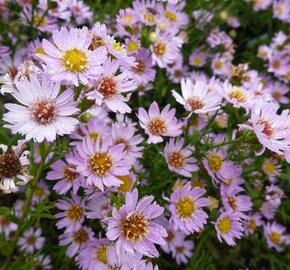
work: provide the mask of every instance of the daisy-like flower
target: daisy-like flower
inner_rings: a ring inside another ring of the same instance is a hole
[[[12,94],[13,97],[23,105],[8,103],[4,107],[10,111],[5,113],[3,119],[10,124],[5,124],[5,127],[11,128],[12,133],[19,133],[26,136],[26,140],[33,139],[38,142],[42,142],[46,139],[49,143],[56,139],[56,135],[70,134],[75,128],[78,122],[78,120],[70,116],[78,112],[76,104],[73,100],[73,91],[69,89],[60,94],[60,83],[53,83],[46,77],[40,82],[36,76],[31,76],[29,80],[25,78],[15,82],[16,88],[17,88]]]
[[[13,222],[6,217],[5,216],[1,216],[0,219],[0,233],[2,233],[3,232],[6,238],[8,238],[10,233],[16,231],[16,230],[18,226],[18,225]]]
[[[66,255],[70,257],[73,257],[79,250],[79,249],[89,241],[93,239],[93,233],[92,229],[85,226],[82,226],[81,228],[75,231],[62,234],[59,238],[59,243],[62,247],[63,246],[69,245],[66,251]]]
[[[79,230],[84,220],[85,212],[85,200],[81,200],[81,198],[76,195],[72,193],[71,194],[71,199],[58,200],[55,204],[58,209],[62,210],[64,211],[55,215],[56,218],[60,219],[56,224],[57,228],[60,229],[65,228],[65,233],[68,233]]]
[[[289,124],[289,110],[283,110],[281,114],[278,114],[279,105],[275,103],[271,102],[266,103],[257,103],[251,111],[250,125],[245,124],[241,125],[240,124],[241,128],[249,129],[254,131],[259,141],[263,146],[262,150],[257,154],[260,155],[264,152],[265,148],[267,148],[274,152],[278,154],[283,154],[283,151],[290,150],[290,142],[289,129],[287,125]]]
[[[221,102],[221,98],[217,91],[216,91],[219,87],[219,85],[213,81],[208,84],[202,81],[198,81],[194,83],[189,79],[181,79],[181,86],[182,96],[174,90],[172,91],[172,95],[175,97],[176,101],[184,106],[185,110],[198,114],[202,114],[218,110],[220,106],[219,106]]]
[[[89,219],[103,219],[107,217],[109,213],[112,209],[111,203],[109,197],[105,195],[102,193],[95,192],[89,199],[86,208],[86,217]]]
[[[35,250],[39,250],[43,247],[45,240],[45,238],[41,236],[41,229],[39,228],[35,230],[34,228],[30,228],[30,229],[24,232],[22,237],[20,237],[18,241],[18,245],[20,246],[20,250],[24,251],[31,254],[34,253]]]
[[[104,186],[110,187],[114,186],[118,186],[123,183],[117,176],[125,175],[129,174],[129,171],[132,164],[132,161],[128,159],[125,159],[125,154],[124,150],[125,146],[123,143],[111,146],[111,137],[107,137],[103,140],[98,139],[94,143],[90,138],[86,139],[75,148],[77,149],[75,158],[70,160],[76,167],[76,171],[80,173],[86,177],[86,184],[93,185],[97,187],[102,191],[104,190]]]
[[[76,194],[81,184],[84,180],[84,177],[77,172],[75,166],[72,165],[67,162],[64,162],[63,160],[59,160],[57,161],[51,165],[51,171],[47,173],[46,179],[51,180],[57,180],[58,182],[54,185],[53,189],[59,194],[61,195],[66,193],[71,189],[72,189],[74,194]],[[68,159],[70,158],[68,155]]]
[[[147,143],[159,143],[163,141],[162,136],[166,136],[173,137],[179,136],[182,132],[181,128],[183,124],[177,120],[175,116],[175,109],[170,109],[170,105],[166,105],[162,111],[160,112],[158,104],[154,101],[149,107],[148,114],[143,108],[139,108],[137,117],[138,116],[141,127],[145,130],[145,133],[149,135]]]
[[[77,257],[76,258],[77,265],[83,270],[88,270],[86,269],[95,270],[108,270],[107,263],[107,256],[108,240],[106,239],[93,239],[86,244],[81,248]]]
[[[273,98],[274,99],[278,102],[284,104],[288,104],[289,102],[289,98],[285,96],[289,91],[289,89],[286,84],[282,84],[282,83],[275,81],[277,82],[273,82],[268,85],[267,85],[266,89],[270,92]]]
[[[264,234],[266,238],[268,247],[276,249],[279,253],[280,252],[284,249],[284,245],[286,244],[290,244],[290,235],[285,234],[286,230],[287,229],[283,226],[275,222],[271,223],[267,223],[264,227]]]
[[[17,184],[24,184],[28,182],[31,178],[27,173],[29,163],[28,156],[30,151],[24,150],[25,146],[25,141],[18,141],[18,145],[14,146],[10,149],[5,145],[0,144],[0,190],[6,193],[14,192],[18,190]]]
[[[159,270],[159,268],[156,264],[155,266],[151,263],[153,262],[148,261],[150,262],[143,260],[139,262],[134,268],[134,270]]]
[[[263,216],[264,217],[269,220],[273,219],[274,216],[277,209],[276,209],[270,201],[264,201],[260,209],[260,211]]]
[[[126,71],[116,74],[120,67],[120,63],[114,60],[108,60],[104,63],[102,74],[96,82],[96,84],[91,91],[86,93],[87,98],[95,101],[97,105],[101,105],[103,103],[113,112],[127,113],[131,112],[130,107],[124,102],[128,101],[130,96],[125,97],[121,94],[131,91],[133,91],[136,87],[135,81],[129,76],[130,74]]]
[[[104,48],[98,48],[94,50],[90,50],[89,48],[92,38],[87,28],[78,29],[72,28],[68,31],[64,26],[59,30],[53,30],[52,37],[54,44],[45,39],[42,42],[42,47],[45,53],[46,54],[38,54],[38,57],[42,59],[47,65],[47,72],[51,75],[51,79],[55,81],[63,81],[71,83],[78,87],[79,81],[84,84],[87,84],[89,78],[99,74],[101,70],[101,66],[105,61],[107,56]]]
[[[264,161],[262,165],[262,170],[269,178],[269,179],[272,183],[276,182],[277,178],[281,173],[282,169],[281,170],[281,166],[276,159],[272,158],[269,158]]]
[[[185,238],[183,235],[179,234],[176,236],[175,243],[175,247],[173,251],[172,250],[173,259],[174,257],[178,265],[182,264],[186,264],[191,256],[193,252],[192,251],[194,247],[194,244],[192,240],[185,240]]]
[[[171,213],[170,223],[172,223],[175,230],[179,230],[183,232],[187,235],[197,232],[201,231],[206,223],[208,216],[203,210],[202,207],[210,205],[210,200],[206,198],[202,197],[206,192],[206,190],[201,188],[192,188],[190,183],[186,183],[183,188],[176,188],[174,192],[170,195],[170,204],[169,209]]]
[[[189,60],[189,64],[195,67],[202,67],[206,64],[207,54],[204,52],[197,50],[195,51],[190,55]]]
[[[235,240],[235,239],[239,239],[242,237],[243,233],[243,226],[241,222],[240,223],[240,218],[236,213],[230,212],[222,212],[219,217],[215,223],[215,227],[219,241],[222,242],[222,238],[228,245],[232,246],[236,245]]]
[[[126,192],[126,200],[125,204],[121,206],[119,210],[113,207],[112,216],[107,219],[108,224],[106,236],[110,241],[116,241],[117,252],[120,253],[121,248],[129,252],[137,252],[149,257],[157,257],[159,254],[154,244],[164,245],[167,234],[166,230],[161,226],[153,221],[163,213],[164,209],[157,204],[152,202],[155,198],[152,196],[143,197],[138,203],[138,190],[135,189],[131,192]]]
[[[275,208],[278,208],[280,206],[281,202],[281,201],[285,196],[284,191],[280,188],[279,187],[274,185],[269,185],[271,186],[266,186],[265,199],[271,203]]]
[[[245,233],[246,235],[253,234],[255,232],[256,228],[262,225],[263,225],[262,217],[259,213],[255,213],[255,214],[248,216],[248,217],[245,223]]]
[[[40,269],[45,270],[47,270],[52,269],[51,260],[51,259],[49,255],[41,254],[35,258],[35,267],[31,268],[34,270]]]
[[[191,156],[194,149],[191,145],[187,146],[183,148],[184,143],[184,139],[182,138],[178,140],[177,139],[174,143],[174,139],[170,139],[168,143],[166,143],[163,154],[165,158],[168,165],[169,170],[177,173],[186,177],[191,177],[192,173],[193,172],[198,170],[198,166],[196,164],[196,159],[192,157]]]

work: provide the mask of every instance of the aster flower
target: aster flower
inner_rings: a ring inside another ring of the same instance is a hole
[[[0,144],[0,188],[4,193],[8,193],[17,191],[18,189],[17,185],[22,185],[26,183],[31,180],[31,176],[28,175],[27,171],[29,163],[28,156],[30,151],[25,150],[25,141],[19,140],[17,146],[14,146],[10,149],[5,145]]]
[[[283,154],[283,151],[290,150],[290,137],[287,128],[287,123],[289,123],[289,110],[284,110],[281,114],[277,114],[277,110],[279,109],[279,105],[272,102],[268,102],[266,103],[260,103],[255,105],[251,112],[250,125],[244,124],[239,126],[243,128],[249,129],[254,131],[259,141],[263,146],[262,150],[258,153],[259,155],[263,153],[266,147],[277,154]]]
[[[158,143],[163,141],[162,136],[166,136],[175,137],[182,133],[181,127],[183,123],[179,123],[175,117],[175,110],[174,108],[170,110],[170,106],[168,105],[160,112],[158,105],[155,101],[149,107],[148,113],[142,108],[138,109],[138,116],[141,127],[146,131],[144,132],[150,136],[147,141],[150,145],[150,143]]]
[[[179,230],[183,232],[187,235],[197,232],[201,231],[206,223],[208,216],[203,210],[202,207],[210,205],[210,201],[206,198],[202,197],[206,192],[206,190],[201,188],[193,188],[192,190],[190,183],[186,183],[183,188],[176,188],[174,192],[170,195],[170,204],[169,209],[171,213],[170,223],[172,223],[175,230]]]
[[[65,233],[59,236],[59,243],[62,247],[63,246],[69,245],[66,251],[66,255],[70,257],[72,257],[89,241],[93,239],[94,234],[91,228],[84,226],[83,225],[80,229],[71,232]]]
[[[152,202],[155,198],[152,196],[143,197],[138,203],[138,192],[136,188],[131,192],[126,192],[126,201],[124,205],[122,205],[120,209],[113,208],[112,217],[107,218],[108,226],[106,235],[110,241],[116,241],[117,252],[120,253],[120,250],[123,249],[129,252],[137,252],[145,255],[149,257],[157,257],[159,254],[154,244],[162,245],[166,243],[164,239],[167,235],[166,231],[162,226],[152,221],[163,213],[163,208],[157,204]]]
[[[277,179],[277,178],[281,173],[281,166],[276,159],[272,158],[269,158],[264,161],[262,165],[262,171],[268,176],[270,181],[273,183],[275,183]]]
[[[66,198],[62,200],[58,200],[55,204],[57,208],[63,211],[63,212],[58,213],[54,216],[59,219],[60,219],[56,224],[57,228],[60,229],[65,228],[65,233],[68,233],[79,230],[84,220],[85,212],[85,200],[83,200],[75,194],[71,193],[71,199]]]
[[[101,70],[100,65],[106,61],[106,54],[104,48],[98,48],[94,50],[90,50],[89,48],[92,38],[89,34],[88,30],[85,26],[81,29],[72,28],[68,31],[64,26],[59,30],[53,31],[52,36],[54,44],[45,39],[42,42],[42,47],[45,53],[37,55],[47,64],[47,72],[51,75],[51,79],[55,81],[66,81],[78,87],[79,81],[84,84],[88,83],[89,78],[99,74]]]
[[[96,82],[96,84],[90,92],[89,90],[86,94],[87,98],[91,100],[95,100],[96,104],[100,106],[103,102],[112,112],[128,113],[132,111],[130,108],[125,102],[129,100],[130,95],[125,97],[121,94],[126,92],[133,91],[136,87],[136,85],[132,78],[128,75],[131,75],[126,71],[117,74],[117,72],[120,67],[120,63],[114,60],[107,60],[104,64],[102,74]]]
[[[83,246],[78,255],[76,258],[77,265],[83,270],[89,269],[92,270],[108,270],[107,263],[107,256],[108,240],[106,239],[93,239]]]
[[[195,67],[203,67],[206,63],[207,58],[207,54],[198,50],[197,50],[193,52],[192,52],[190,56],[189,57],[189,64]]]
[[[193,253],[194,244],[192,240],[185,240],[185,237],[179,234],[178,234],[175,241],[175,247],[173,251],[172,250],[173,259],[174,257],[178,265],[182,264],[186,264],[191,257]]]
[[[215,227],[219,241],[222,242],[222,238],[228,245],[232,246],[236,245],[235,240],[241,238],[243,234],[243,227],[239,217],[240,216],[235,213],[231,212],[222,212],[215,223]]]
[[[269,185],[271,186],[266,186],[265,199],[271,203],[275,208],[278,208],[280,206],[282,198],[286,197],[285,196],[284,191],[280,188],[279,187],[274,185]]]
[[[58,182],[54,185],[53,189],[59,194],[61,195],[66,193],[71,189],[72,189],[74,194],[76,194],[83,181],[84,181],[84,177],[79,174],[76,170],[75,166],[69,163],[62,160],[57,161],[51,165],[51,171],[47,173],[46,179],[51,180],[57,180]],[[68,156],[69,160],[70,156]]]
[[[30,228],[30,229],[24,232],[22,236],[23,237],[20,237],[18,241],[18,245],[20,246],[20,250],[24,251],[31,254],[34,253],[35,250],[39,250],[43,247],[45,240],[45,238],[41,236],[41,229],[39,228],[35,230],[34,228]]]
[[[45,198],[47,198],[50,192],[50,191],[47,185],[44,181],[45,180],[41,180],[39,181],[38,181],[33,194],[32,200],[32,204],[34,205],[38,203],[43,202]]]
[[[269,220],[273,219],[275,213],[277,209],[273,205],[270,201],[264,201],[260,209],[260,211],[263,216],[264,217]]]
[[[278,82],[273,82],[267,85],[266,88],[269,91],[273,98],[274,99],[278,102],[282,104],[288,104],[289,102],[289,98],[285,96],[289,91],[289,89],[286,84],[281,83],[277,81]]]
[[[257,227],[263,225],[262,216],[258,213],[254,213],[256,214],[249,215],[245,223],[245,233],[246,235],[253,234]]]
[[[112,206],[109,197],[105,195],[102,193],[94,192],[93,194],[88,200],[86,207],[86,217],[89,219],[99,219],[101,220],[107,217],[109,213],[112,209]]]
[[[6,103],[5,108],[10,112],[5,113],[3,119],[9,124],[5,124],[5,127],[11,128],[12,133],[20,133],[26,136],[26,140],[33,139],[38,142],[42,142],[46,139],[49,143],[56,139],[56,135],[70,134],[75,128],[78,120],[70,116],[78,112],[75,102],[73,100],[73,90],[67,90],[59,95],[60,89],[60,83],[53,83],[46,77],[40,82],[36,76],[31,76],[29,80],[24,78],[16,82],[15,83],[17,90],[11,93],[14,98],[22,104]]]
[[[35,267],[32,268],[32,270],[42,269],[43,270],[47,270],[52,269],[51,260],[50,256],[49,255],[41,254],[35,258]]]
[[[110,187],[115,186],[119,186],[123,182],[116,177],[122,175],[127,175],[132,164],[131,160],[125,159],[125,154],[124,150],[125,146],[123,143],[111,146],[111,137],[107,137],[103,140],[98,139],[94,143],[90,138],[86,139],[76,147],[76,157],[69,161],[76,166],[76,171],[78,172],[86,178],[86,184],[93,185],[97,187],[103,191],[105,186]]]
[[[159,268],[156,264],[155,267],[150,261],[148,262],[144,260],[140,261],[135,267],[134,270],[159,270]]]
[[[184,139],[182,138],[178,140],[177,139],[174,143],[174,139],[170,139],[168,143],[166,143],[163,154],[165,158],[169,168],[169,170],[177,173],[186,177],[191,177],[192,173],[193,172],[198,170],[198,166],[196,164],[196,159],[192,157],[191,156],[194,149],[193,147],[189,145],[190,146],[183,147],[184,143]]]
[[[13,222],[10,220],[5,216],[0,216],[0,233],[4,233],[6,239],[7,238],[8,238],[10,233],[16,231],[16,230],[18,226],[18,225]]]
[[[182,104],[187,111],[193,112],[197,114],[202,114],[218,110],[221,102],[221,98],[216,90],[211,90],[219,88],[218,84],[212,81],[208,84],[201,81],[198,81],[194,83],[189,79],[182,79],[181,84],[182,96],[178,94],[174,89],[172,93],[178,103]]]
[[[284,232],[286,232],[286,228],[283,226],[275,222],[271,223],[267,223],[264,227],[264,234],[266,238],[268,247],[271,248],[273,248],[279,252],[280,252],[284,249],[284,245],[286,244],[290,244],[290,235],[288,235]]]

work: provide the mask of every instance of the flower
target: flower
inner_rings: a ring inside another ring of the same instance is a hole
[[[7,145],[0,145],[0,188],[4,193],[8,193],[17,191],[18,189],[17,185],[21,185],[26,183],[32,178],[27,173],[29,163],[28,156],[30,151],[25,150],[25,141],[19,139],[17,146],[12,146],[12,149],[8,149]]]
[[[239,239],[242,237],[243,233],[243,227],[241,222],[240,221],[240,217],[236,213],[230,212],[222,212],[215,223],[215,227],[219,241],[222,242],[222,238],[229,246],[233,246],[237,243],[235,243],[235,239]]]
[[[206,190],[201,188],[193,188],[192,190],[190,183],[186,183],[183,188],[178,188],[171,194],[170,198],[170,202],[169,209],[171,213],[170,223],[172,223],[175,230],[179,230],[183,232],[187,235],[197,232],[201,231],[206,223],[208,216],[203,210],[202,207],[210,205],[210,200],[206,198],[202,197],[206,192]]]
[[[31,254],[34,253],[35,250],[39,250],[43,247],[45,240],[45,238],[41,236],[41,229],[39,228],[35,230],[34,228],[30,228],[30,229],[24,232],[22,237],[20,237],[18,241],[18,245],[20,246],[20,250],[24,251]]]
[[[78,120],[70,116],[78,112],[75,102],[73,100],[73,91],[69,89],[59,95],[60,89],[60,83],[53,83],[45,76],[41,82],[36,76],[31,76],[29,80],[25,78],[18,81],[15,81],[16,89],[11,95],[23,105],[19,105],[14,103],[6,103],[5,108],[10,112],[5,113],[3,119],[10,124],[3,125],[6,127],[10,128],[13,134],[20,133],[26,136],[26,140],[33,139],[38,142],[42,142],[46,139],[49,143],[56,139],[56,135],[70,134],[75,128],[78,122]]]
[[[255,213],[255,214],[248,216],[248,217],[245,224],[245,233],[246,235],[253,234],[257,227],[263,225],[262,217],[259,213]]]
[[[89,241],[93,239],[93,234],[94,234],[91,228],[84,226],[83,225],[80,229],[71,232],[65,233],[59,236],[59,244],[62,246],[70,244],[67,249],[66,252],[67,256],[72,257],[79,251],[81,247],[82,247]]]
[[[3,232],[6,238],[8,238],[10,233],[16,231],[16,230],[18,226],[18,225],[13,222],[6,217],[4,216],[0,216],[0,233],[2,233]],[[9,211],[8,208],[7,210]]]
[[[192,240],[185,240],[185,237],[179,234],[177,234],[175,241],[175,247],[173,251],[172,250],[173,259],[174,257],[178,265],[182,264],[186,264],[193,253],[192,251],[194,247],[194,244]]]
[[[89,78],[99,74],[101,70],[101,66],[105,61],[107,57],[104,48],[98,48],[94,50],[90,50],[89,48],[92,38],[89,34],[88,30],[85,26],[81,29],[72,28],[68,31],[65,27],[61,27],[61,29],[52,32],[52,37],[54,44],[45,39],[42,42],[42,47],[45,53],[46,54],[38,54],[39,58],[45,62],[47,66],[47,72],[50,74],[53,81],[63,81],[71,83],[78,87],[79,81],[84,84],[88,84]]]
[[[106,235],[109,240],[116,241],[117,252],[120,253],[120,250],[123,249],[129,252],[134,252],[134,251],[149,257],[157,257],[159,254],[154,244],[164,245],[167,234],[166,230],[161,226],[153,221],[163,213],[164,209],[157,204],[152,202],[155,198],[152,196],[144,196],[138,203],[138,191],[136,188],[131,192],[127,192],[125,197],[126,201],[124,205],[121,206],[119,210],[114,207],[112,213],[112,217],[107,218],[108,227]]]
[[[97,139],[95,143],[90,138],[84,139],[82,143],[79,143],[76,147],[76,157],[69,161],[76,166],[76,171],[78,172],[86,178],[85,182],[89,185],[93,185],[97,187],[102,191],[104,190],[104,186],[110,187],[114,186],[118,186],[122,184],[121,180],[116,177],[129,174],[130,166],[131,168],[132,163],[129,159],[125,159],[124,144],[110,145],[111,141],[111,137],[107,137],[103,140]]]
[[[87,98],[95,101],[97,105],[101,105],[103,102],[112,112],[128,113],[132,112],[130,108],[125,102],[129,100],[130,96],[124,97],[121,93],[132,91],[136,89],[136,83],[127,71],[119,72],[117,73],[120,67],[120,63],[115,60],[108,60],[104,63],[102,73],[96,81],[94,86],[92,90],[86,93]]]
[[[274,223],[267,223],[264,227],[264,234],[266,238],[268,247],[271,248],[273,248],[280,252],[283,250],[283,246],[286,244],[290,244],[290,235],[286,235],[285,233],[286,229],[285,227],[281,225],[276,222],[272,222]]]
[[[164,109],[160,112],[158,105],[155,101],[149,107],[148,113],[142,108],[138,108],[138,115],[140,126],[144,129],[146,134],[150,136],[147,141],[150,145],[150,143],[158,143],[163,141],[162,136],[166,136],[175,137],[182,133],[181,127],[183,123],[178,123],[178,121],[175,117],[175,109],[169,109],[171,105],[166,105]]]
[[[71,199],[66,198],[64,199],[58,200],[55,204],[57,208],[64,211],[65,212],[58,213],[54,216],[59,219],[60,219],[56,224],[57,228],[60,229],[65,228],[65,233],[68,233],[79,230],[84,220],[85,214],[85,199],[82,200],[80,197],[72,193],[71,194]]]
[[[182,79],[181,84],[182,96],[178,94],[174,89],[171,94],[175,97],[176,101],[184,106],[185,110],[198,114],[202,114],[218,110],[221,102],[221,98],[216,89],[220,87],[218,84],[212,81],[208,84],[201,81],[198,81],[194,83],[189,79]]]
[[[281,171],[281,166],[276,159],[272,158],[269,158],[264,161],[262,165],[262,170],[269,178],[269,179],[272,183],[276,182],[277,179],[275,178],[280,175]]]
[[[198,170],[198,166],[196,164],[196,159],[192,157],[191,156],[194,149],[193,147],[189,145],[184,148],[183,147],[184,143],[184,139],[182,138],[178,140],[177,139],[174,143],[174,139],[170,139],[168,143],[166,143],[163,154],[165,158],[169,168],[169,170],[177,173],[186,177],[191,177],[192,173],[193,172]]]
[[[283,110],[281,114],[276,114],[279,108],[278,104],[271,102],[265,103],[257,103],[251,111],[250,125],[244,124],[240,125],[241,128],[249,129],[254,131],[259,141],[263,146],[262,150],[257,154],[260,155],[265,151],[265,148],[267,148],[274,152],[278,154],[283,154],[283,151],[290,150],[290,140],[288,124],[289,122],[289,110]]]
[[[266,186],[265,199],[271,203],[275,208],[278,208],[280,206],[282,198],[286,197],[285,196],[284,191],[280,188],[279,187],[274,185],[269,185],[271,186]]]
[[[88,202],[86,208],[86,217],[89,219],[103,219],[107,217],[112,208],[110,201],[108,197],[102,193],[95,192],[88,200]]]
[[[58,180],[58,182],[54,185],[53,189],[59,194],[61,195],[66,193],[71,189],[72,189],[74,194],[76,194],[81,184],[84,180],[84,177],[77,172],[76,172],[76,167],[68,162],[64,162],[63,160],[59,160],[57,161],[50,166],[52,170],[47,173],[46,179],[51,180]],[[69,155],[67,158],[70,159]]]

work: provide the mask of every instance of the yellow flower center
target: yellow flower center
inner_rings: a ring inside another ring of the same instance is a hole
[[[107,246],[103,245],[101,245],[101,246],[97,248],[96,252],[96,256],[99,260],[105,264],[107,264]]]
[[[227,217],[222,218],[219,222],[218,225],[217,224],[219,230],[222,234],[226,234],[231,230],[232,224],[231,220]]]
[[[276,167],[274,163],[270,160],[266,160],[268,161],[265,161],[263,165],[263,169],[266,173],[271,174],[275,173],[276,171]]]
[[[165,13],[165,17],[169,20],[173,22],[176,22],[177,21],[177,17],[176,14],[172,13],[174,12],[166,11]]]
[[[134,41],[130,41],[127,46],[128,51],[132,53],[132,52],[136,52],[138,49],[138,43]]]
[[[176,169],[181,169],[183,166],[184,160],[184,156],[180,153],[182,152],[171,152],[168,157],[168,163],[173,167]]]
[[[271,233],[270,231],[269,237],[273,243],[274,242],[276,244],[280,245],[281,243],[282,242],[280,233],[272,231]]]
[[[92,132],[89,134],[91,139],[95,142],[96,142],[99,137],[99,134],[96,132]]]
[[[64,54],[62,58],[62,61],[63,65],[67,71],[74,73],[78,73],[82,72],[86,70],[88,66],[88,59],[85,53],[85,52],[82,51],[78,49],[68,49]]]
[[[217,69],[218,70],[223,68],[223,62],[219,60],[217,60],[214,64],[215,69]]]
[[[150,14],[149,13],[145,13],[143,16],[144,20],[150,23],[154,23],[155,22],[155,18]]]
[[[246,97],[244,93],[244,91],[242,87],[234,87],[229,91],[228,96],[232,99],[236,99],[238,102],[242,103],[246,102]]]
[[[109,154],[105,153],[96,153],[89,158],[89,163],[88,161],[91,170],[97,175],[100,176],[104,176],[109,173],[112,167],[113,160],[112,159],[112,158]]]
[[[127,24],[131,24],[132,22],[132,16],[126,15],[121,18],[129,23]]]
[[[200,66],[202,64],[202,60],[201,57],[196,56],[193,58],[193,62],[195,66]]]
[[[194,202],[192,198],[189,196],[185,196],[176,201],[176,211],[179,218],[188,218],[192,216],[192,214],[196,211],[196,207]]]
[[[41,54],[46,55],[45,50],[44,52],[43,48],[40,47],[35,49],[35,54]]]
[[[254,218],[250,218],[248,222],[247,227],[248,229],[254,231],[255,230],[257,225],[255,219]]]
[[[129,217],[125,219],[121,222],[121,231],[126,240],[136,242],[142,240],[148,233],[148,222],[142,215],[138,213],[134,213]]]
[[[167,131],[167,128],[165,123],[164,120],[158,117],[154,117],[156,118],[152,118],[149,123],[148,126],[149,131],[154,135],[159,136],[163,134]]]
[[[79,175],[80,174],[76,172],[71,169],[69,168],[71,167],[65,166],[63,170],[63,178],[68,182],[73,182]]]
[[[207,157],[208,161],[208,165],[211,170],[215,172],[219,171],[221,169],[222,163],[223,162],[221,156],[213,154],[210,154],[208,158]]]
[[[41,198],[45,195],[45,193],[44,189],[40,187],[36,187],[34,193],[36,197]]]
[[[40,27],[38,26],[42,26],[42,27],[46,25],[46,20],[44,16],[43,17],[41,16],[34,15],[33,20],[34,25]]]
[[[83,212],[84,212],[82,207],[80,205],[74,204],[68,209],[67,215],[69,219],[73,221],[77,221],[81,220],[81,219],[83,216]]]
[[[119,179],[123,182],[118,188],[118,190],[125,193],[129,191],[131,187],[131,179],[129,175],[124,175],[126,176],[118,176]]]

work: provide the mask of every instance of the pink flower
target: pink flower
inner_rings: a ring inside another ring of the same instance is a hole
[[[194,244],[192,240],[185,240],[185,236],[181,235],[182,234],[177,234],[175,241],[175,247],[172,252],[172,255],[175,259],[178,265],[182,264],[186,264],[191,257],[193,253]]]
[[[121,94],[132,91],[136,88],[136,84],[134,80],[130,76],[130,75],[127,71],[119,72],[118,71],[120,67],[120,63],[115,60],[108,60],[104,63],[102,72],[100,76],[96,81],[94,86],[92,90],[86,93],[87,99],[95,100],[96,104],[100,106],[103,102],[112,112],[128,113],[132,111],[126,103],[129,99],[130,95],[125,97]]]
[[[143,108],[139,108],[137,117],[138,116],[141,127],[145,130],[145,132],[149,137],[147,143],[158,143],[163,141],[162,135],[163,136],[176,137],[182,133],[181,127],[183,123],[178,123],[178,121],[175,117],[175,109],[169,109],[171,105],[166,105],[164,109],[160,112],[158,105],[155,101],[149,107],[148,114]]]
[[[16,231],[16,230],[18,226],[18,225],[13,222],[6,217],[4,216],[0,216],[0,233],[4,232],[5,238],[8,238],[10,233]]]
[[[17,89],[11,94],[16,100],[22,104],[6,103],[4,107],[10,111],[4,114],[3,118],[8,124],[4,125],[11,129],[12,133],[20,133],[26,136],[26,140],[34,139],[35,141],[40,142],[44,141],[45,139],[50,142],[54,141],[56,139],[56,135],[70,134],[75,128],[78,122],[79,121],[71,116],[79,111],[73,99],[73,90],[67,90],[60,94],[60,83],[53,83],[46,77],[40,82],[36,76],[31,76],[29,80],[25,78],[15,82],[16,87]]]
[[[264,227],[264,234],[266,238],[268,247],[276,249],[279,253],[280,252],[284,249],[284,245],[286,244],[290,244],[290,235],[285,234],[286,230],[287,229],[283,226],[275,222],[271,223],[267,223]]]
[[[196,164],[196,159],[192,157],[192,151],[195,149],[190,145],[183,148],[184,143],[184,139],[182,138],[178,140],[177,139],[174,143],[174,139],[170,139],[168,143],[166,143],[163,154],[165,158],[169,168],[169,170],[177,173],[186,177],[191,177],[192,173],[193,172],[198,170],[198,166]]]
[[[45,238],[41,236],[41,229],[39,228],[35,230],[33,229],[35,228],[30,228],[30,229],[24,232],[22,237],[20,237],[18,241],[18,245],[20,246],[20,250],[24,251],[31,254],[35,252],[33,251],[39,250],[44,246]]]
[[[197,114],[204,114],[209,112],[218,110],[220,106],[219,106],[221,102],[221,98],[217,91],[220,86],[216,82],[212,81],[208,84],[201,81],[198,81],[194,83],[189,79],[182,79],[181,84],[182,96],[178,94],[174,89],[172,92],[173,96],[175,97],[176,101],[184,106],[185,110],[193,112]]]
[[[45,39],[42,42],[43,49],[46,54],[41,54],[37,55],[47,64],[47,72],[51,75],[51,79],[55,81],[63,81],[71,83],[78,87],[79,81],[84,84],[88,83],[90,77],[98,75],[101,71],[101,65],[106,61],[106,54],[104,48],[98,48],[94,50],[89,49],[92,37],[89,34],[88,30],[85,26],[81,29],[72,28],[68,31],[64,26],[59,31],[57,30],[53,31],[52,36],[54,43],[54,45]]]
[[[56,207],[64,211],[55,215],[56,218],[60,219],[56,224],[57,228],[60,229],[65,228],[65,233],[68,233],[79,230],[84,220],[85,214],[85,200],[83,200],[78,196],[72,193],[71,195],[71,199],[66,198],[62,200],[59,200],[55,203]]]
[[[129,174],[129,171],[132,164],[131,160],[125,159],[125,154],[124,150],[125,146],[123,143],[111,146],[111,137],[107,137],[103,140],[98,139],[95,143],[89,138],[84,140],[76,146],[76,156],[69,161],[76,166],[76,171],[78,172],[86,178],[86,183],[89,185],[93,185],[97,187],[103,191],[105,186],[110,187],[114,186],[118,186],[122,184],[121,180],[117,178],[117,176]]]
[[[215,227],[219,241],[222,242],[222,238],[228,245],[232,246],[236,245],[235,240],[235,239],[239,239],[242,237],[243,233],[243,226],[241,222],[240,221],[240,217],[236,213],[230,212],[222,212],[219,217],[215,223]]]
[[[201,188],[193,188],[192,190],[190,183],[186,183],[183,188],[178,188],[171,194],[170,199],[170,204],[169,209],[171,213],[170,223],[172,223],[175,230],[179,230],[183,232],[187,235],[197,232],[201,231],[206,223],[208,216],[203,210],[202,207],[210,205],[210,200],[206,198],[202,197],[206,192],[206,190]]]
[[[245,233],[246,235],[253,234],[258,226],[264,225],[263,224],[262,217],[259,213],[255,213],[255,214],[248,216],[248,217],[245,223]]]
[[[138,203],[138,192],[136,188],[131,192],[126,192],[126,201],[124,205],[122,205],[120,209],[113,208],[112,216],[107,219],[108,224],[106,236],[112,241],[116,241],[117,253],[120,253],[121,248],[129,252],[137,252],[145,255],[149,257],[157,257],[159,254],[154,244],[164,245],[167,234],[166,230],[161,226],[153,221],[163,213],[163,208],[157,204],[152,202],[155,198],[152,196],[144,196]]]

